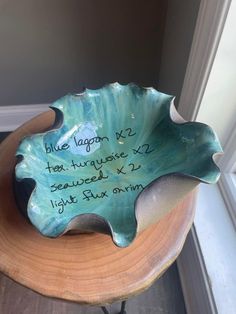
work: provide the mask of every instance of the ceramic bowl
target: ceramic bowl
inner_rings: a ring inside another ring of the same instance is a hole
[[[174,207],[184,196],[201,182],[214,183],[218,180],[220,173],[214,161],[215,154],[222,152],[218,139],[210,127],[201,123],[184,121],[175,110],[172,96],[161,93],[152,88],[142,88],[134,84],[122,85],[114,83],[97,90],[86,89],[82,94],[69,94],[53,103],[51,107],[56,113],[55,123],[52,129],[41,134],[34,134],[23,139],[18,148],[17,155],[22,159],[16,166],[17,198],[23,212],[34,226],[45,236],[54,238],[62,235],[69,231],[90,232],[101,232],[110,234],[115,244],[121,247],[128,246],[139,232],[156,222]]]

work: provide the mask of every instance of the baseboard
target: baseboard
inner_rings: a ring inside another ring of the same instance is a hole
[[[180,255],[177,260],[177,264],[186,307],[187,314],[197,314],[201,313],[208,314],[216,314],[217,312],[209,280],[201,251],[194,226],[193,226],[189,233],[182,251]]]
[[[0,106],[0,132],[5,132],[12,131],[14,130],[33,117],[39,114],[48,110],[49,104],[37,104],[29,105],[31,104],[27,105],[7,106]]]

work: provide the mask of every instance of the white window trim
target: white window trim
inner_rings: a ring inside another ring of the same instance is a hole
[[[236,199],[236,174],[232,173],[222,173],[221,178],[219,182],[219,186],[228,210],[230,214],[232,220],[236,228],[236,213],[235,209]]]
[[[234,162],[236,149],[235,145],[236,131],[234,131],[224,148],[227,156],[221,166],[226,173],[223,174],[219,184],[220,190],[215,186],[204,186],[200,187],[197,205],[197,212],[193,227],[189,235],[183,250],[177,261],[187,310],[189,314],[207,313],[233,314],[236,307],[235,294],[236,296],[236,286],[231,277],[234,272],[234,267],[236,260],[236,233],[231,218],[235,218],[233,212],[233,205],[235,201],[235,193],[233,193],[232,183],[236,183],[236,179],[234,174],[232,174],[232,170],[236,170]],[[221,36],[231,2],[231,0],[202,0],[201,3],[194,36],[190,56],[178,109],[179,113],[187,120],[195,120],[198,113]],[[188,266],[191,261],[191,267]],[[222,194],[224,198],[223,202]]]
[[[232,0],[201,0],[200,6],[193,39],[190,55],[185,76],[179,103],[178,111],[187,121],[196,119],[200,106],[201,102],[212,66],[215,57],[228,12]]]
[[[220,162],[219,165],[224,173],[235,173],[236,171],[236,122],[232,130],[231,134],[228,139],[224,147],[225,156],[224,157]]]
[[[231,134],[224,148],[225,155],[221,162],[220,161],[219,165],[222,171],[222,173],[221,177],[219,181],[219,186],[232,219],[235,226],[236,228],[236,161],[236,125],[235,125]]]

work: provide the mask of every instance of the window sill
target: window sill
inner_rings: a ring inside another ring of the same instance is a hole
[[[201,184],[197,199],[196,214],[193,227],[180,256],[178,260],[179,271],[185,297],[187,311],[192,314],[199,313],[207,313],[234,314],[236,306],[236,274],[235,270],[236,256],[236,232],[231,218],[219,189],[218,185],[205,185]]]
[[[232,173],[222,173],[221,176],[219,183],[220,190],[222,194],[227,208],[229,212],[235,227],[236,227],[236,210],[235,206],[236,202],[236,174]]]

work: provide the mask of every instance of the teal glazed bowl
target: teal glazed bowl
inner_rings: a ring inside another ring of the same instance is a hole
[[[221,174],[214,161],[215,154],[223,152],[216,135],[209,126],[201,123],[184,121],[175,109],[172,96],[161,93],[152,88],[143,88],[133,84],[123,85],[113,83],[96,90],[87,89],[81,94],[69,94],[54,102],[51,107],[56,113],[55,123],[52,129],[44,133],[31,135],[23,139],[19,146],[16,155],[21,158],[15,168],[16,182],[16,196],[22,212],[39,231],[44,236],[55,238],[69,232],[100,232],[110,234],[115,244],[121,247],[126,247],[132,242],[138,233],[157,221],[173,208],[183,197],[201,182],[214,184]]]

